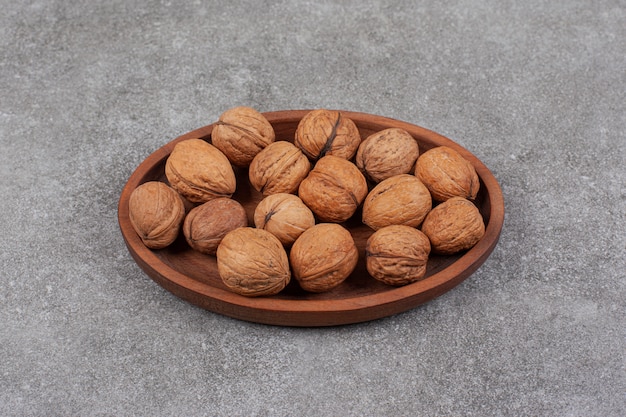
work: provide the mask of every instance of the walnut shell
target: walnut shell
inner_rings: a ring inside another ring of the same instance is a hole
[[[273,127],[263,114],[252,108],[244,106],[240,106],[229,109],[222,114],[212,131],[211,137],[212,144],[222,151],[234,165],[245,167],[249,166],[253,158],[263,149],[275,140],[275,133]]]
[[[222,197],[231,197],[236,188],[236,180],[232,166],[224,154],[218,149],[202,139],[187,139],[176,144],[165,165],[165,174],[171,186],[190,201],[196,203],[203,203],[212,199]]]
[[[320,223],[306,230],[293,244],[290,254],[290,260],[294,276],[303,290],[311,292],[325,292],[340,285],[354,270],[358,261],[358,249],[349,231],[340,225],[333,223]]]
[[[366,268],[370,275],[380,281],[393,286],[402,286],[423,279],[426,273],[427,262],[431,249],[428,237],[422,232],[412,227],[400,225],[393,225],[382,228],[371,235],[366,244]]]
[[[419,149],[417,141],[404,129],[396,128],[388,128],[368,136],[360,145],[357,151],[355,161],[356,165],[365,175],[370,180],[377,183],[383,180],[396,175],[410,173],[413,169],[416,161],[419,155]]]
[[[292,194],[284,193],[277,193],[269,196],[263,199],[257,206],[254,213],[254,223],[257,228],[266,230],[273,234],[286,246],[293,244],[296,239],[307,229],[315,225],[315,219],[313,213],[302,201],[299,197]]]
[[[176,191],[164,183],[156,181],[152,181],[141,184],[133,191],[129,199],[129,219],[134,229],[146,247],[153,249],[161,249],[168,246],[176,240],[185,214],[185,207],[182,199]]]
[[[229,232],[223,239],[218,247],[216,255],[218,272],[224,284],[232,291],[240,295],[252,297],[274,295],[281,291],[290,281],[291,274],[287,254],[281,242],[273,235],[265,230],[248,227],[242,227]]]
[[[352,120],[338,112],[324,109],[317,109],[306,114],[299,123],[295,135],[294,144],[301,149],[304,154],[312,161],[316,161],[321,158],[327,155],[334,155],[348,160],[352,158],[356,152],[361,141],[360,135],[358,129]]]
[[[194,249],[202,253],[210,255],[215,255],[218,246],[224,236],[229,232],[239,227],[243,227],[248,226],[248,221],[245,209],[239,202],[229,198],[217,198],[192,208],[185,218],[183,225],[183,233],[188,244]]]
[[[307,176],[311,168],[311,164],[305,155],[296,146],[289,142],[283,141],[278,141],[269,145],[255,156],[250,165],[249,170],[249,178],[251,185],[265,196],[278,193],[294,193],[297,191],[301,181]]]
[[[339,223],[345,221],[351,217],[366,197],[368,190],[366,179],[356,166],[348,160],[332,155],[327,155],[319,160],[309,174],[301,183],[297,194],[322,222],[334,222]]]
[[[474,200],[478,192],[480,185],[478,176],[472,164],[453,149],[446,146],[440,146],[431,149],[425,152],[418,158],[415,170],[415,174],[427,187],[436,201],[445,201],[450,198],[456,196]]]
[[[432,207],[432,199],[429,191],[419,179],[409,174],[401,174],[383,180],[370,191],[363,204],[362,219],[363,223],[375,230],[391,225],[404,225],[418,228]]]
[[[432,252],[441,254],[452,254],[469,249],[475,245],[485,235],[485,227],[483,219],[477,207],[470,201],[461,197],[453,197],[433,208],[426,217],[422,225],[421,229],[428,237],[431,243]]]

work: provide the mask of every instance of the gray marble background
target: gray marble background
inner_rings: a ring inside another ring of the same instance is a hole
[[[125,1],[0,0],[0,348],[0,415],[13,416],[626,416],[626,4],[623,0],[437,1]],[[153,151],[183,133],[215,121],[224,110],[243,104],[265,111],[324,107],[378,114],[420,125],[454,139],[484,161],[500,182],[506,202],[506,218],[500,242],[487,262],[461,285],[436,300],[399,315],[362,324],[322,329],[281,328],[244,322],[195,308],[160,288],[133,262],[122,239],[116,219],[118,197],[131,172]]]

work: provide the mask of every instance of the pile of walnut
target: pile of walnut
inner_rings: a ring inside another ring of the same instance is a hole
[[[130,196],[130,221],[146,246],[155,250],[172,244],[181,229],[190,248],[216,257],[219,276],[231,291],[246,296],[266,296],[276,294],[286,287],[293,275],[303,289],[312,292],[328,291],[342,283],[356,267],[360,255],[351,234],[342,224],[362,206],[362,222],[375,231],[367,241],[365,251],[367,270],[372,277],[389,285],[401,286],[424,278],[430,253],[451,254],[471,248],[483,237],[485,230],[483,219],[473,202],[479,189],[479,179],[472,165],[453,149],[443,146],[433,148],[420,155],[417,142],[408,132],[397,128],[382,130],[362,140],[354,122],[339,112],[322,109],[311,111],[299,122],[293,142],[276,140],[273,127],[261,113],[249,107],[235,107],[222,114],[212,131],[211,143],[200,139],[190,139],[178,143],[166,161],[165,172],[169,185],[156,181],[141,184]],[[254,227],[249,226],[243,205],[231,198],[237,186],[233,166],[248,168],[250,184],[264,196],[254,211]],[[196,205],[186,214],[182,197]]]

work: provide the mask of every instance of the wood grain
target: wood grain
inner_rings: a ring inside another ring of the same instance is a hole
[[[199,138],[210,141],[213,124],[203,127],[176,138],[150,155],[137,167],[122,190],[118,206],[118,221],[125,242],[132,257],[147,275],[164,288],[179,297],[202,308],[237,319],[274,325],[293,326],[332,326],[373,320],[409,310],[450,290],[467,278],[487,259],[497,244],[504,221],[504,202],[499,184],[487,167],[470,152],[446,137],[416,125],[380,116],[354,112],[342,111],[343,115],[352,119],[359,129],[362,139],[380,130],[392,127],[405,129],[418,141],[421,153],[433,147],[444,145],[454,148],[474,165],[481,181],[481,187],[475,202],[485,220],[486,232],[482,240],[467,252],[450,256],[430,256],[425,280],[397,288],[388,286],[373,279],[365,269],[364,250],[367,239],[374,231],[360,222],[361,210],[344,224],[350,231],[359,249],[360,258],[356,269],[344,283],[328,293],[314,294],[301,291],[294,279],[280,294],[270,297],[248,298],[233,293],[226,289],[217,272],[215,258],[192,250],[181,235],[173,245],[161,250],[151,250],[145,247],[131,226],[128,213],[129,196],[135,188],[146,181],[156,180],[167,181],[164,175],[165,162],[176,143],[186,139]],[[299,121],[309,110],[290,110],[264,113],[274,128],[277,140],[292,141]],[[247,169],[235,168],[237,179],[237,189],[233,197],[244,205],[251,225],[254,209],[263,196],[249,185]]]

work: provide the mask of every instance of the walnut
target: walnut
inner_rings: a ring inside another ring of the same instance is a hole
[[[293,244],[296,239],[307,229],[315,225],[315,219],[311,210],[304,204],[300,198],[292,194],[284,193],[277,193],[269,196],[263,199],[257,206],[254,213],[254,223],[257,228],[266,230],[273,234],[286,246]]]
[[[129,201],[129,218],[132,225],[146,247],[153,249],[161,249],[168,246],[176,240],[185,214],[185,207],[182,199],[176,191],[164,183],[156,181],[150,181],[140,185],[132,192]]]
[[[194,249],[200,252],[211,255],[215,255],[218,246],[224,236],[229,232],[239,227],[243,227],[248,226],[248,221],[245,209],[239,202],[229,198],[217,198],[192,208],[185,218],[183,225],[183,233],[188,244]]]
[[[413,169],[419,154],[418,142],[405,130],[398,128],[388,128],[368,136],[360,145],[357,151],[355,161],[356,165],[365,175],[370,180],[377,183],[387,178],[397,175],[410,173]]]
[[[311,164],[305,155],[296,146],[289,142],[283,141],[278,141],[269,145],[255,156],[250,165],[249,170],[249,178],[251,185],[265,196],[277,193],[295,193],[297,190],[301,181],[307,176],[311,168]]]
[[[401,174],[383,180],[370,191],[363,204],[362,219],[363,223],[375,230],[391,225],[404,225],[414,227],[419,226],[432,207],[432,199],[429,191],[419,179],[409,174]]]
[[[433,208],[426,217],[422,225],[421,229],[429,238],[434,253],[445,254],[452,254],[469,249],[475,245],[484,235],[485,231],[485,227],[483,219],[477,207],[470,201],[461,197],[453,197]]]
[[[212,130],[211,138],[212,144],[222,151],[234,165],[245,167],[249,166],[253,158],[263,149],[275,140],[275,133],[273,127],[263,115],[253,108],[242,106],[229,109],[222,114]]]
[[[215,198],[232,196],[236,187],[236,180],[233,169],[229,161],[221,151],[204,140],[198,139],[187,139],[176,144],[165,165],[165,174],[171,186],[190,201],[196,203],[202,203]]]
[[[248,227],[242,227],[229,232],[223,239],[218,247],[216,255],[218,272],[227,288],[240,295],[252,297],[274,295],[281,291],[290,281],[291,274],[288,257],[282,244],[275,236],[265,230]]]
[[[412,227],[400,225],[392,225],[380,229],[370,236],[366,244],[366,268],[370,275],[380,281],[393,286],[402,286],[423,279],[426,273],[427,263],[431,248],[428,237],[422,232]]]
[[[297,127],[295,134],[294,144],[301,149],[306,156],[312,161],[316,161],[326,155],[334,155],[349,160],[354,156],[361,141],[360,135],[358,129],[352,120],[337,111],[333,111],[324,109],[317,109],[308,113],[302,118]]]
[[[309,174],[301,183],[297,194],[322,222],[332,222],[339,223],[347,220],[353,215],[366,196],[368,191],[367,182],[364,176],[352,162],[337,156],[327,155],[319,160]]]
[[[303,290],[311,292],[325,292],[340,285],[352,272],[355,268],[358,260],[358,249],[349,231],[340,225],[333,223],[320,223],[306,230],[293,244],[290,254],[290,260],[294,276]]]
[[[478,176],[472,164],[453,149],[445,146],[440,146],[431,149],[425,152],[418,158],[415,170],[415,174],[427,187],[436,201],[444,201],[454,196],[463,197],[472,200],[476,198],[480,185]]]

